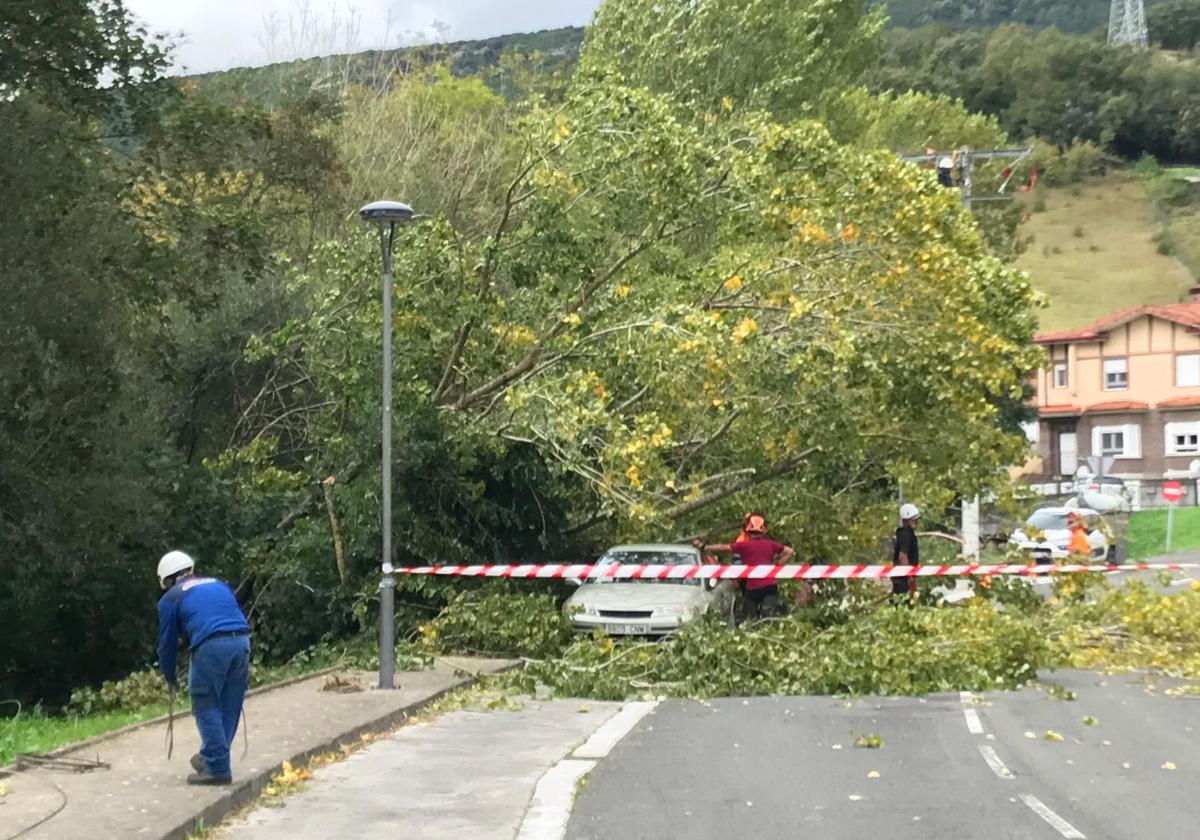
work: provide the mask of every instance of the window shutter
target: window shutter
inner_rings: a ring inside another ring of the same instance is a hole
[[[1102,435],[1103,427],[1093,426],[1091,433],[1091,455],[1098,457],[1102,455]]]
[[[1123,427],[1124,439],[1124,456],[1130,458],[1140,458],[1142,454],[1141,451],[1140,426],[1136,424],[1128,424]]]

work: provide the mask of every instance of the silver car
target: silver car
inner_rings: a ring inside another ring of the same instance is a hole
[[[610,635],[664,635],[676,631],[685,624],[708,612],[714,612],[726,618],[732,615],[736,588],[728,582],[677,579],[672,580],[588,580],[580,582],[579,588],[564,604],[563,609],[577,631],[601,630]],[[700,551],[692,546],[676,544],[636,544],[615,546],[606,551],[596,562],[596,566],[653,564],[662,565],[701,565]]]
[[[1039,563],[1068,559],[1071,534],[1068,518],[1070,514],[1078,514],[1084,521],[1091,559],[1111,561],[1115,555],[1112,544],[1102,518],[1095,510],[1084,508],[1046,507],[1036,511],[1030,516],[1025,525],[1015,530],[1008,541],[1010,546],[1031,555]]]

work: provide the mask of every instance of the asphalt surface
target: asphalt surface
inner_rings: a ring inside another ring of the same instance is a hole
[[[609,840],[613,838],[763,838],[887,838],[891,840],[1117,839],[1200,836],[1200,742],[1200,697],[1164,697],[1165,683],[1079,672],[1060,672],[1046,677],[1076,695],[1067,701],[1037,689],[965,697],[958,695],[850,700],[822,697],[787,697],[664,702],[633,729],[590,774],[575,800],[566,835],[569,840]],[[858,734],[878,734],[883,741],[878,750],[854,746]]]

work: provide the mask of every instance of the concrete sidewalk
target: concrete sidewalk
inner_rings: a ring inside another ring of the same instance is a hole
[[[422,840],[514,840],[539,780],[557,762],[596,731],[622,707],[618,702],[541,701],[528,701],[519,711],[453,711],[431,722],[403,728],[341,761],[319,768],[304,789],[286,797],[279,806],[253,809],[217,832],[215,840],[326,840],[330,838],[418,838]]]
[[[450,689],[470,682],[473,673],[494,673],[512,664],[502,660],[451,658],[426,671],[398,673],[396,691],[375,690],[376,675],[362,671],[338,674],[363,688],[359,691],[323,691],[327,676],[317,676],[250,697],[246,703],[250,749],[243,760],[241,733],[233,749],[233,785],[222,787],[193,787],[185,784],[189,757],[198,750],[198,736],[190,715],[176,715],[174,755],[168,763],[165,746],[166,723],[151,723],[65,755],[71,758],[107,761],[109,768],[79,773],[44,769],[21,771],[3,779],[9,793],[0,799],[0,839],[21,833],[21,840],[50,840],[54,838],[145,838],[183,840],[200,820],[210,827],[234,809],[256,797],[284,760],[293,762],[357,739],[362,733],[386,730]]]

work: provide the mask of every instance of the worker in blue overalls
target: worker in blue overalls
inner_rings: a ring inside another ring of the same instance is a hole
[[[193,558],[180,551],[171,551],[162,557],[158,566],[158,575],[164,594],[158,604],[159,631],[158,648],[159,667],[173,690],[176,684],[177,640],[182,636],[190,648],[189,689],[193,714],[201,739],[201,751],[190,759],[194,773],[187,777],[188,784],[217,785],[231,783],[230,748],[238,726],[249,678],[249,631],[247,622],[230,587],[220,580],[195,576]]]

